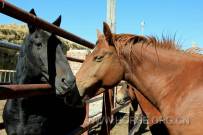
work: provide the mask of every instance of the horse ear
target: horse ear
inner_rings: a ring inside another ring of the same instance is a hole
[[[103,22],[103,32],[107,41],[109,45],[114,45],[113,42],[113,34],[111,32],[109,25],[105,22]]]
[[[96,30],[97,34],[97,35],[98,40],[101,36],[102,38],[102,34],[98,29]]]
[[[33,33],[37,28],[37,27],[33,25],[28,23],[28,28],[30,33]],[[34,9],[32,8],[29,13],[35,16],[37,16]]]
[[[55,25],[59,27],[60,27],[61,21],[61,15],[52,23]]]
[[[29,13],[30,13],[35,16],[37,16],[34,9],[32,8]]]
[[[97,30],[97,36],[98,40],[97,43],[98,41],[97,47],[98,45],[98,48],[108,47],[108,44],[107,44],[103,42],[100,41],[105,41],[105,38],[103,34],[97,29],[96,32]]]

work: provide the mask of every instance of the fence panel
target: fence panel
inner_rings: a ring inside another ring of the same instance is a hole
[[[14,70],[6,70],[0,69],[0,84],[9,84],[13,82],[15,78],[15,75],[16,71]]]

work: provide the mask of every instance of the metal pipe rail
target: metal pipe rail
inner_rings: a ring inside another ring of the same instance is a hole
[[[17,85],[0,85],[0,100],[8,99],[12,98],[16,98],[32,96],[41,95],[46,95],[50,94],[55,92],[54,91],[51,87],[51,85],[47,84],[19,84]]]
[[[60,28],[52,24],[47,22],[44,20],[29,13],[9,3],[4,0],[0,0],[0,12],[4,14],[19,20],[24,22],[32,24],[49,32],[54,33],[59,36],[77,43],[89,48],[94,48],[94,44],[86,40],[75,35]]]
[[[26,97],[40,95],[46,95],[54,93],[54,91],[50,85],[48,84],[19,84],[17,85],[0,85],[0,100],[13,98]],[[78,128],[71,133],[71,134],[78,135],[83,133],[93,126],[100,120],[102,119],[100,115],[100,117],[96,119],[98,120],[93,120],[92,122],[84,124],[83,126]],[[130,101],[128,101],[122,106],[120,106],[116,108],[112,109],[111,114],[113,115],[117,112],[124,108],[128,105],[129,105]],[[97,95],[103,92],[104,89],[102,89],[95,95]],[[0,129],[3,129],[4,127],[2,123],[0,123]],[[92,99],[86,101],[87,103],[91,102]]]
[[[75,129],[75,130],[68,134],[66,135],[80,135],[86,131],[90,128],[94,126],[96,124],[102,121],[102,116],[100,116],[92,120],[88,123],[87,123],[82,126]],[[128,101],[123,105],[118,107],[111,110],[111,114],[113,115],[129,105],[131,102],[132,101]]]
[[[82,59],[75,58],[67,56],[66,55],[67,60],[69,60],[75,62],[83,63],[85,61]]]
[[[52,89],[51,85],[47,84],[16,84],[12,85],[0,85],[0,100],[11,98],[15,98],[27,96],[36,95],[45,94],[47,94],[45,93],[50,94],[54,92]],[[99,95],[104,92],[104,89],[102,88],[98,90],[98,91],[95,95],[95,96]],[[87,100],[86,102],[88,103],[92,101]]]
[[[0,69],[0,72],[10,72],[15,73],[17,71],[13,70],[6,70]]]
[[[20,48],[21,46],[16,44],[3,41],[0,41],[0,47],[4,47],[4,48],[16,50],[20,50]]]

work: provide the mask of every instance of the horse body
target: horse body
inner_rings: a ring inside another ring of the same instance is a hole
[[[29,29],[29,33],[25,40],[24,44],[21,48],[16,69],[16,80],[15,80],[17,84],[50,83],[55,90],[55,93],[50,95],[36,96],[24,98],[12,99],[8,99],[4,108],[3,116],[5,128],[8,135],[62,135],[67,134],[68,131],[78,126],[83,122],[85,115],[85,108],[74,108],[69,106],[64,102],[64,98],[68,92],[72,91],[73,93],[70,98],[78,98],[79,96],[75,82],[75,78],[72,72],[65,56],[62,51],[61,47],[61,43],[59,39],[54,35],[36,27],[32,25],[28,24]],[[65,101],[73,106],[79,105],[78,101],[74,103],[74,100]],[[61,25],[60,24],[61,18],[60,17],[53,23],[57,26]],[[34,10],[31,10],[31,14],[35,15]],[[74,116],[78,116],[76,120]],[[65,98],[69,100],[69,97]]]
[[[164,121],[168,129],[169,133],[173,135],[184,134],[184,135],[188,134],[201,134],[203,131],[194,129],[200,129],[196,127],[201,127],[202,123],[197,121],[203,121],[201,115],[196,116],[196,111],[203,115],[202,105],[203,101],[200,95],[203,94],[201,81],[202,83],[203,79],[202,72],[203,70],[202,59],[195,58],[195,63],[189,56],[185,56],[185,54],[181,54],[178,56],[171,50],[170,54],[174,54],[174,59],[169,55],[167,56],[171,58],[166,59],[166,54],[169,54],[169,50],[157,50],[157,57],[156,52],[153,47],[150,49],[150,45],[145,49],[145,53],[141,52],[142,42],[141,44],[136,45],[135,54],[137,57],[141,56],[144,62],[148,64],[143,64],[134,62],[135,65],[132,65],[133,62],[128,59],[124,60],[130,62],[125,67],[137,67],[127,72],[124,79],[130,81],[132,85],[138,88],[160,111],[163,117],[163,121]],[[183,61],[184,57],[188,57],[189,61]],[[122,57],[127,58],[127,55]]]
[[[119,83],[120,80],[125,80],[135,88],[151,102],[160,112],[162,116],[162,119],[168,129],[169,134],[174,135],[201,135],[203,131],[201,127],[203,119],[203,97],[202,99],[203,91],[203,56],[195,55],[178,50],[175,44],[172,40],[165,40],[159,41],[152,37],[148,37],[126,34],[112,34],[107,24],[104,24],[104,35],[98,33],[98,37],[97,46],[84,63],[76,76],[77,83],[81,96],[85,97],[92,88],[96,89],[102,87],[107,88],[112,87]]]

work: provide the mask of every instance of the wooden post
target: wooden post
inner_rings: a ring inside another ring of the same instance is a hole
[[[135,120],[135,114],[134,116],[135,111],[133,107],[132,109],[132,106],[130,106],[129,111],[129,116],[128,129],[128,134],[130,134],[132,128],[134,127],[135,123],[134,124]]]
[[[89,103],[86,103],[86,116],[84,121],[83,126],[88,124],[89,122]],[[82,135],[88,135],[88,131],[89,130],[85,131]]]
[[[3,83],[6,83],[7,72],[4,72],[4,79]]]
[[[115,33],[116,31],[116,0],[107,0],[107,22],[109,25],[112,32]],[[109,93],[111,105],[111,109],[113,109],[114,105],[114,89],[110,90],[109,89]],[[111,116],[112,118],[113,121],[113,116]]]
[[[114,106],[115,108],[114,104],[115,90],[114,92],[115,88],[114,88],[112,89],[111,89],[107,92],[109,92],[108,96],[109,94],[110,106],[111,110],[113,110]],[[111,118],[110,124],[111,122],[111,124],[114,123],[114,116],[112,113]]]
[[[110,27],[112,32],[115,33],[116,31],[116,0],[107,0],[107,23],[108,23]]]
[[[0,70],[0,83],[3,82],[2,79],[2,72]]]
[[[109,92],[107,89],[103,94],[103,102],[102,117],[102,123],[101,130],[99,134],[100,135],[110,135],[111,123],[110,124],[111,120],[111,104],[109,96]]]

